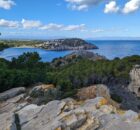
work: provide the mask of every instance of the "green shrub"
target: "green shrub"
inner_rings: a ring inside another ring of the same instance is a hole
[[[122,103],[123,100],[122,97],[121,97],[116,94],[111,94],[111,98],[115,101],[119,103]]]

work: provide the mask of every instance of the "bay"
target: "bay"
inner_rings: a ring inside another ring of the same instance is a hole
[[[105,40],[99,41],[100,40],[96,41],[88,41],[94,44],[100,48],[96,50],[89,50],[91,51],[98,54],[103,55],[109,59],[113,59],[117,57],[122,58],[127,56],[136,55],[140,55],[140,41],[136,40],[130,41],[123,40],[103,41]],[[49,62],[56,58],[62,57],[71,53],[73,52],[71,51],[48,51],[44,49],[32,48],[9,48],[0,52],[0,57],[5,59],[10,60],[14,57],[17,57],[25,52],[38,52],[40,56],[42,59],[42,61],[47,62],[47,61]]]

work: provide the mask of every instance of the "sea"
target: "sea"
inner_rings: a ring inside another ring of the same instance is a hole
[[[140,40],[100,40],[92,41],[94,40],[89,40],[87,41],[95,45],[100,49],[88,50],[94,52],[94,53],[98,53],[98,54],[102,55],[111,60],[117,57],[122,58],[127,56],[136,55],[140,55]],[[74,51],[48,51],[44,49],[32,48],[9,48],[0,52],[0,58],[4,58],[5,59],[10,60],[14,57],[16,58],[20,55],[21,55],[25,52],[38,52],[40,56],[42,61],[45,62],[50,62],[55,58],[64,57],[64,56],[69,54],[73,52]]]

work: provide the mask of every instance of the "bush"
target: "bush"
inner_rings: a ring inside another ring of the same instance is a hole
[[[62,91],[65,97],[73,95],[77,89],[94,84],[105,84],[111,82],[114,80],[119,82],[120,80],[123,81],[129,81],[129,73],[132,68],[132,66],[136,64],[140,64],[140,56],[136,56],[126,57],[122,59],[117,58],[113,60],[108,60],[92,61],[87,59],[81,58],[77,60],[77,58],[72,59],[74,61],[69,64],[62,66],[53,67],[52,68],[51,63],[44,63],[40,61],[40,57],[38,53],[34,52],[35,53],[25,53],[17,58],[13,58],[11,62],[7,61],[3,59],[0,59],[0,92],[1,92],[14,87],[19,87],[23,86],[27,87],[31,85],[39,82],[53,84],[60,87],[60,91]],[[115,100],[122,101],[115,94],[113,97]]]
[[[123,99],[119,96],[116,94],[111,94],[111,98],[115,101],[119,103],[122,103]]]
[[[0,51],[4,50],[5,49],[11,47],[9,45],[5,44],[2,42],[0,42]]]

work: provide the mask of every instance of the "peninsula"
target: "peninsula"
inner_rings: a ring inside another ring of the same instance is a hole
[[[39,48],[43,48],[48,50],[57,51],[72,50],[87,50],[94,49],[98,49],[98,47],[93,44],[87,42],[81,39],[77,38],[69,38],[67,39],[61,39],[49,40],[39,44],[36,44],[35,47]]]
[[[68,38],[66,39],[62,39],[46,40],[6,40],[2,41],[3,44],[11,47],[27,47],[31,48],[32,47],[36,48],[40,48],[52,51],[59,51],[76,50],[85,50],[98,49],[98,47],[93,44],[81,39],[77,38]]]

